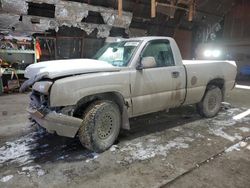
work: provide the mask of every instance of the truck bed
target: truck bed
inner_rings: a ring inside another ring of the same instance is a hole
[[[236,74],[236,65],[234,61],[208,60],[183,60],[183,65],[185,66],[187,73],[187,92],[186,99],[184,104],[192,104],[196,103],[201,100],[205,91],[206,87],[206,86],[211,80],[216,79],[226,80],[224,84],[227,89],[223,91],[225,95],[226,94],[234,87]]]

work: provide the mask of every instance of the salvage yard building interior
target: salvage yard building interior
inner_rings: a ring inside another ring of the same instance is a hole
[[[160,187],[250,187],[250,8],[250,0],[0,0],[0,187]],[[73,136],[72,130],[59,121],[51,127],[61,125],[65,130],[61,132],[56,129],[51,130],[45,122],[50,114],[54,123],[56,118],[67,121],[76,130]],[[108,82],[109,86],[127,90],[123,94],[117,90],[110,92],[104,86]],[[99,134],[102,143],[98,145],[94,134]],[[157,87],[164,77],[166,83],[161,89]],[[108,135],[116,131],[115,124],[119,124],[116,136]],[[160,57],[152,55],[158,49],[167,51],[159,51]],[[163,70],[155,74],[147,73],[151,70]],[[206,84],[190,90],[207,79]],[[74,97],[78,97],[77,103],[69,103]],[[48,89],[36,99],[39,91]],[[123,58],[117,60],[112,53]],[[110,62],[106,59],[111,57],[115,59]],[[177,84],[177,79],[186,80]],[[107,141],[109,137],[113,139],[112,143]],[[209,108],[216,102],[214,109]],[[76,80],[85,76],[85,80]],[[80,96],[84,92],[90,95]],[[198,95],[202,87],[203,93]],[[33,118],[34,113],[39,119]],[[129,77],[123,77],[127,72]],[[102,115],[100,108],[104,109]],[[58,105],[59,100],[63,105]],[[178,99],[179,103],[173,103]]]

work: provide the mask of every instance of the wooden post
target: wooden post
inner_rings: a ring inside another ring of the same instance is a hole
[[[175,0],[171,0],[170,4],[172,7],[170,13],[170,18],[173,19],[174,17],[175,11],[174,4],[175,6],[174,1]]]
[[[151,0],[151,18],[155,18],[156,16],[156,0]]]
[[[118,16],[121,17],[122,16],[122,12],[123,6],[122,8],[123,4],[122,6],[122,0],[118,0]]]
[[[188,21],[193,21],[194,11],[194,0],[192,0],[190,1],[189,10],[188,17]]]
[[[33,39],[34,51],[34,63],[37,63],[36,48],[36,38]]]

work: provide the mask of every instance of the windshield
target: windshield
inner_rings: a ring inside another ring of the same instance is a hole
[[[94,57],[94,59],[105,61],[113,65],[113,66],[117,66],[122,67],[127,66],[136,49],[139,45],[139,41],[120,41],[122,42],[118,42],[110,43],[106,44],[105,46],[100,49]]]

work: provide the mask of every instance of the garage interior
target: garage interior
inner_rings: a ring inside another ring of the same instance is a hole
[[[250,2],[246,0],[93,0],[0,0],[0,187],[133,187],[250,187],[250,21]],[[102,153],[95,153],[85,149],[77,139],[62,137],[39,130],[28,119],[26,109],[29,103],[29,92],[19,94],[19,88],[26,79],[24,75],[26,66],[44,61],[67,59],[92,58],[95,54],[104,44],[122,39],[145,36],[167,36],[175,39],[180,49],[182,58],[186,60],[198,59],[205,60],[231,60],[236,62],[237,66],[236,84],[230,95],[226,97],[219,114],[213,118],[203,118],[198,115],[194,105],[186,106],[166,112],[159,112],[130,119],[131,130],[121,132],[115,144],[108,150]],[[209,52],[217,48],[220,52],[214,57]],[[245,114],[239,118],[238,114]]]

